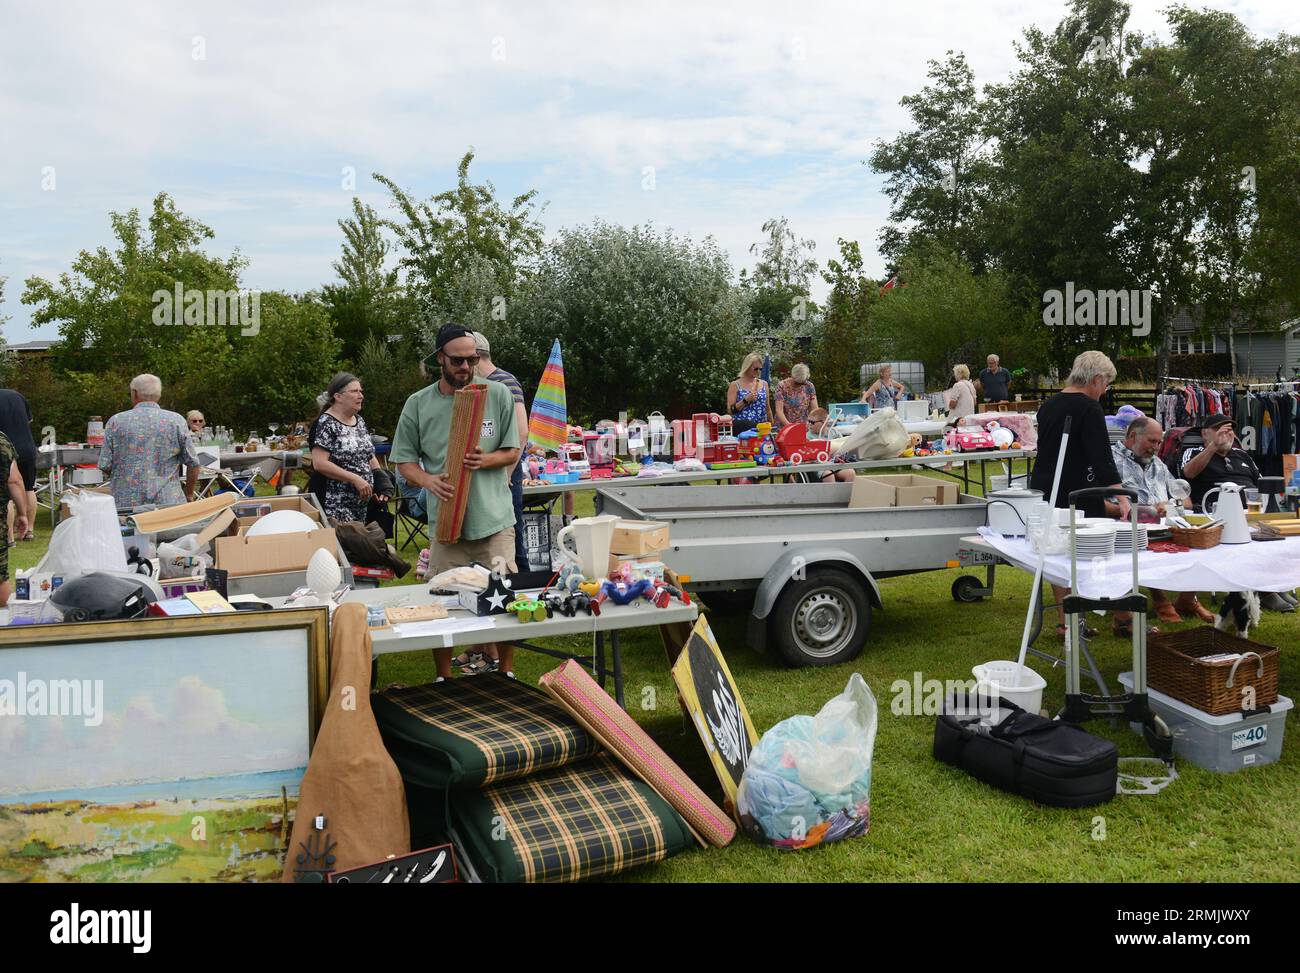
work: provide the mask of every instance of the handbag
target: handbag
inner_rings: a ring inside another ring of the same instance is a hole
[[[934,758],[957,768],[990,785],[1046,805],[1076,808],[1106,803],[1115,797],[1118,777],[1118,750],[1114,743],[1091,734],[1071,724],[1032,714],[1005,699],[997,699],[994,704],[1005,717],[995,725],[983,724],[971,696],[959,693],[947,699],[936,723],[933,750]]]

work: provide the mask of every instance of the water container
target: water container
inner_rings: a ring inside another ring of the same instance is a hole
[[[87,444],[94,446],[102,446],[104,443],[104,425],[100,416],[91,416],[87,426],[86,439]]]

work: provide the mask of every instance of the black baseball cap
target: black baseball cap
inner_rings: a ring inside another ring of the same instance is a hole
[[[1209,430],[1216,429],[1223,425],[1232,423],[1232,419],[1226,415],[1221,414],[1208,417],[1203,420],[1200,426],[1202,430]]]
[[[473,337],[473,332],[459,325],[452,323],[447,323],[440,328],[436,338],[434,350],[422,362],[428,370],[437,365],[436,356],[450,341],[463,337]]]

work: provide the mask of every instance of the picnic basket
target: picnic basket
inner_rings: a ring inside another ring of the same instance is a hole
[[[1222,523],[1209,528],[1195,528],[1191,529],[1169,526],[1170,539],[1175,543],[1193,549],[1207,549],[1217,546],[1220,542],[1224,527]]]
[[[1246,687],[1254,689],[1254,708],[1275,703],[1278,698],[1280,649],[1218,630],[1208,625],[1193,629],[1151,636],[1148,642],[1148,684],[1151,688],[1209,714],[1219,716],[1241,712],[1247,699]],[[1208,661],[1203,657],[1239,653],[1240,658]]]

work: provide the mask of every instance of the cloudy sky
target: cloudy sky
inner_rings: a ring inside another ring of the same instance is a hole
[[[597,218],[625,224],[651,223],[697,238],[713,235],[741,269],[765,219],[785,214],[798,234],[816,241],[819,260],[835,255],[837,237],[861,240],[871,272],[883,269],[874,247],[888,208],[879,180],[862,163],[876,139],[893,137],[907,122],[898,100],[923,86],[927,60],[964,50],[982,84],[1002,79],[1014,68],[1013,41],[1029,23],[1051,28],[1067,9],[1063,0],[914,0],[904,5],[855,2],[631,3],[564,2],[454,3],[29,3],[0,0],[0,132],[0,275],[7,276],[5,337],[10,343],[55,335],[29,328],[30,309],[18,303],[24,279],[58,276],[80,250],[110,243],[109,210],[146,209],[160,189],[215,230],[214,254],[240,249],[251,261],[244,282],[255,288],[309,289],[330,280],[341,237],[337,224],[357,194],[384,211],[389,200],[369,176],[377,170],[424,197],[452,185],[458,158],[473,145],[476,180],[491,179],[503,197],[538,188],[548,233]],[[1206,5],[1233,11],[1257,35],[1300,31],[1300,5],[1293,0],[1214,0]],[[1165,0],[1133,0],[1132,30],[1163,33]]]

